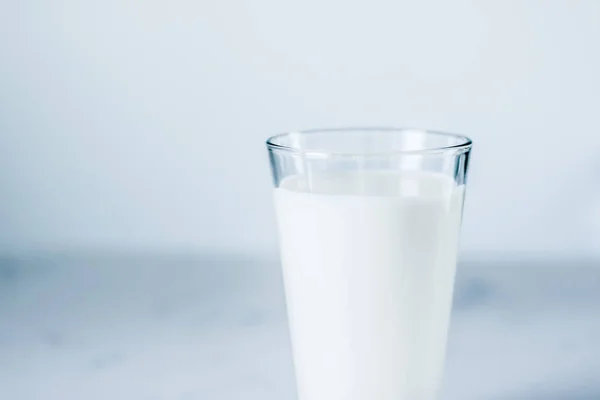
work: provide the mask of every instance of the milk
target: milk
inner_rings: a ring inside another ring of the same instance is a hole
[[[274,192],[278,223],[282,264],[299,400],[434,400],[442,370],[451,306],[464,186],[457,186],[450,177],[419,172],[401,174],[368,172],[315,174],[308,178],[296,176],[286,178]]]

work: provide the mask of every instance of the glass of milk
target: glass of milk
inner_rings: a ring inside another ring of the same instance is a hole
[[[287,307],[299,400],[433,400],[442,374],[451,309],[458,244],[469,156],[472,143],[467,137],[447,133],[410,129],[358,128],[294,132],[271,137],[267,142],[275,188],[274,194]]]

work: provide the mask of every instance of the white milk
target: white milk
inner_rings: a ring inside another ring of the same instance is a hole
[[[282,262],[299,400],[429,400],[434,398],[442,370],[451,306],[464,186],[456,186],[452,179],[437,174],[417,173],[402,174],[370,173],[312,175],[310,183],[301,177],[286,178],[275,192]]]

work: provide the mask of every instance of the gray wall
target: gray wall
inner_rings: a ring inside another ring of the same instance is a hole
[[[135,1],[131,0],[79,1],[23,1],[1,2],[0,17],[0,249],[13,251],[52,248],[96,248],[211,249],[268,252],[274,249],[275,238],[270,199],[270,181],[263,139],[271,133],[300,128],[357,125],[417,126],[462,132],[471,135],[476,143],[472,165],[462,246],[466,253],[531,253],[548,256],[599,255],[600,247],[600,1],[465,1],[441,2],[308,0],[296,3],[268,0]]]

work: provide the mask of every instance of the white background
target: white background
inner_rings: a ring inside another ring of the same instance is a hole
[[[270,199],[270,180],[263,140],[271,133],[304,128],[358,125],[389,125],[433,128],[469,134],[475,141],[462,242],[465,254],[531,254],[543,256],[592,256],[600,254],[600,122],[600,1],[340,1],[211,0],[191,1],[76,0],[42,1],[22,0],[0,2],[0,249],[13,251],[52,248],[96,248],[273,252],[276,242]]]

